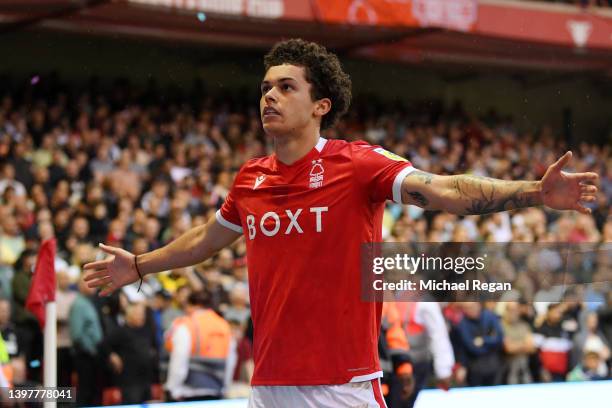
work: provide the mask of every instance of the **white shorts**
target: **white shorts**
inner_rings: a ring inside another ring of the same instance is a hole
[[[248,408],[387,408],[383,397],[379,378],[369,381],[343,384],[339,385],[299,386],[254,386],[249,399]]]

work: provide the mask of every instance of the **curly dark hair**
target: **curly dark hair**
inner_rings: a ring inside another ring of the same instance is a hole
[[[334,126],[339,118],[346,113],[349,107],[352,95],[351,90],[351,81],[349,75],[343,71],[338,57],[319,44],[298,39],[290,39],[276,44],[264,58],[264,65],[266,72],[270,67],[285,64],[295,65],[305,68],[305,80],[311,84],[311,96],[313,101],[328,97],[331,101],[331,109],[321,120],[321,130]]]

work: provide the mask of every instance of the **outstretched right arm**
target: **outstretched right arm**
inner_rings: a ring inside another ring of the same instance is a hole
[[[161,248],[141,255],[136,259],[135,255],[123,249],[100,244],[101,249],[110,255],[107,259],[86,264],[83,269],[87,272],[84,279],[89,282],[88,286],[94,288],[103,288],[99,295],[107,295],[118,289],[139,279],[138,273],[136,269],[136,260],[138,264],[138,269],[143,276],[149,274],[188,266],[200,263],[211,257],[219,250],[235,241],[241,234],[223,226],[213,217],[205,224],[191,229],[172,242]]]

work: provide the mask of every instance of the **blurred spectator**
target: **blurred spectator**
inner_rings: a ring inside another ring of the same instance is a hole
[[[210,297],[204,292],[194,292],[189,296],[186,312],[186,316],[175,320],[167,335],[166,348],[170,355],[167,380],[165,387],[173,401],[182,401],[222,398],[225,390],[233,374],[235,359],[229,324],[222,318],[210,309]]]
[[[248,287],[242,283],[236,283],[229,294],[229,306],[224,310],[223,315],[226,320],[236,322],[241,326],[245,326],[250,316],[248,292]]]
[[[15,171],[15,167],[10,163],[5,163],[2,169],[2,177],[0,180],[0,196],[4,196],[7,188],[11,188],[16,196],[20,196],[22,197],[26,196],[26,189],[22,183],[15,179],[16,174]]]
[[[581,363],[576,366],[567,376],[567,381],[579,381],[602,380],[607,378],[607,367],[605,367],[604,361],[599,352],[595,350],[585,349],[584,352]]]
[[[0,284],[5,295],[10,296],[10,292],[6,292],[10,285],[11,280],[14,271],[13,266],[26,248],[25,238],[18,224],[16,219],[13,215],[0,213],[2,217],[0,221]]]
[[[526,323],[520,319],[520,305],[516,302],[506,302],[502,321],[502,325],[504,333],[504,350],[506,355],[505,382],[508,384],[519,384],[530,383],[534,380],[531,375],[529,364],[529,355],[534,353],[536,349],[531,327]]]
[[[42,359],[42,333],[38,322],[34,316],[25,308],[25,304],[29,291],[30,285],[36,262],[36,252],[32,250],[26,250],[21,255],[15,266],[16,272],[12,282],[13,306],[13,319],[17,333],[19,351],[24,355],[26,367],[26,375],[28,380],[39,382],[42,380],[40,371],[40,367]]]
[[[463,307],[464,316],[457,326],[459,345],[458,359],[467,370],[467,383],[471,386],[493,385],[499,383],[503,365],[501,357],[501,352],[503,344],[503,331],[497,316],[488,310],[483,310],[481,304],[476,302],[464,302]]]
[[[443,389],[448,389],[451,383],[452,371],[455,361],[453,349],[449,338],[447,326],[438,303],[434,302],[398,302],[396,306],[400,315],[400,319],[408,340],[410,360],[413,366],[414,374],[414,391],[406,407],[414,407],[419,392],[427,385],[431,372],[432,363],[438,386]]]
[[[603,336],[606,340],[607,344],[612,345],[612,291],[607,292],[607,302],[605,306],[601,309],[598,312],[599,327]]]
[[[577,333],[581,330],[581,322],[584,322],[586,314],[583,310],[583,306],[575,289],[567,289],[561,301],[563,305],[563,312],[561,324],[564,331],[568,333],[570,338],[574,338]]]
[[[169,292],[168,292],[163,289],[159,289],[153,296],[150,302],[149,306],[152,310],[155,327],[156,336],[157,340],[157,344],[163,344],[163,334],[165,330],[162,323],[163,315],[168,308],[170,307],[172,298]]]
[[[153,375],[155,363],[157,357],[156,348],[156,340],[145,326],[146,316],[146,307],[144,303],[128,304],[125,313],[125,323],[109,333],[105,338],[101,348],[106,350],[112,369],[116,376],[116,382],[121,390],[122,404],[139,404],[151,399],[151,386],[154,382]]]
[[[381,320],[381,333],[378,340],[378,345],[381,368],[383,372],[382,385],[382,391],[388,406],[399,407],[412,406],[411,396],[414,391],[414,372],[412,363],[410,362],[408,338],[402,324],[401,314],[398,308],[399,303],[391,302],[383,303]]]
[[[170,201],[168,197],[169,187],[167,182],[163,179],[157,179],[153,184],[150,191],[147,192],[143,195],[141,203],[142,207],[147,213],[157,217],[166,218],[170,210]]]
[[[74,347],[74,365],[78,380],[77,406],[100,405],[101,390],[98,382],[100,363],[99,346],[103,339],[103,332],[98,313],[90,297],[94,295],[95,291],[87,286],[86,282],[79,280],[79,292],[72,304],[69,315],[69,327],[72,343]]]
[[[4,377],[2,381],[0,381],[1,387],[9,387],[13,386],[14,377],[13,366],[17,361],[19,351],[17,337],[16,333],[10,320],[11,314],[10,302],[6,299],[0,298],[0,357],[1,373]]]
[[[598,315],[593,312],[587,315],[584,327],[581,330],[574,338],[574,345],[572,355],[572,361],[577,363],[582,361],[582,355],[584,350],[589,349],[597,352],[604,362],[610,359],[611,355],[610,349],[610,345],[605,338],[598,325]]]
[[[542,377],[544,381],[563,381],[569,370],[569,354],[572,347],[571,337],[568,331],[564,330],[562,326],[562,320],[564,309],[562,304],[557,303],[553,303],[548,306],[548,310],[544,321],[537,329],[536,343],[539,347],[539,353],[542,366]]]
[[[232,337],[236,343],[236,365],[233,377],[234,382],[246,387],[246,396],[244,392],[244,387],[241,387],[237,392],[241,394],[235,397],[247,397],[250,392],[249,387],[253,373],[254,368],[253,353],[253,348],[251,340],[245,334],[248,323],[248,321],[242,324],[240,322],[229,320],[232,333]],[[228,394],[228,398],[232,398],[232,396]]]
[[[0,334],[4,340],[6,350],[11,359],[12,358],[17,357],[20,353],[19,345],[15,328],[13,323],[11,320],[11,304],[9,300],[4,298],[0,298]]]
[[[72,385],[72,373],[73,369],[72,348],[72,340],[70,332],[69,319],[71,309],[73,304],[77,297],[77,292],[71,289],[71,283],[69,275],[63,271],[56,271],[57,288],[55,296],[57,313],[57,357],[58,375],[57,382],[59,387],[68,387]]]
[[[169,306],[164,309],[161,316],[162,326],[165,332],[169,329],[175,319],[184,315],[187,305],[189,297],[193,291],[187,284],[178,288],[175,292],[171,294],[172,300]]]

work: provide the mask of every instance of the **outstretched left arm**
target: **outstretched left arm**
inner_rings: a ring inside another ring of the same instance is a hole
[[[597,187],[591,183],[596,181],[598,177],[596,173],[567,173],[560,170],[571,160],[572,152],[568,152],[548,168],[542,179],[538,181],[509,181],[465,174],[448,176],[436,175],[418,170],[411,172],[402,182],[402,201],[406,204],[413,204],[429,210],[442,210],[461,215],[484,214],[541,205],[560,210],[576,210],[587,215],[591,210],[583,206],[580,202],[591,202],[596,200]]]

